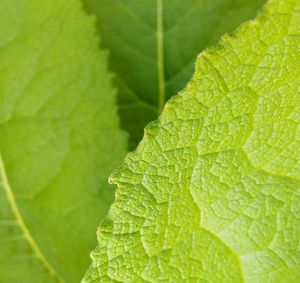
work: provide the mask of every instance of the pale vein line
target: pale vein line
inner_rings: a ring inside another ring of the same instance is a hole
[[[20,212],[15,199],[14,194],[8,181],[7,174],[6,176],[4,163],[2,158],[0,154],[0,181],[2,184],[13,213],[20,228],[26,240],[27,240],[33,251],[37,257],[42,263],[52,276],[58,278],[59,282],[63,283],[64,281],[57,273],[50,263],[48,261],[31,234]]]
[[[165,102],[165,83],[164,62],[164,47],[163,20],[163,0],[157,0],[157,34],[156,32],[157,38],[157,59],[158,81],[158,89],[159,101],[158,110],[159,114],[161,113]]]

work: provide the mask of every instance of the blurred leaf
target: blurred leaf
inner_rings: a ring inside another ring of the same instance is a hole
[[[119,129],[119,121],[116,113],[115,92],[111,85],[111,76],[107,71],[107,54],[98,50],[98,42],[90,19],[83,13],[80,1],[74,0],[1,0],[0,5],[0,184],[0,283],[12,283],[79,282],[88,265],[90,250],[96,245],[95,232],[100,220],[106,213],[113,196],[113,190],[107,186],[107,176],[123,157],[125,150],[125,136]]]

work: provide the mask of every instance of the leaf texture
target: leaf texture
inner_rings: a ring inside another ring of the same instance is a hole
[[[84,279],[84,283],[99,282],[263,282],[279,283],[296,282],[300,279],[300,251],[299,247],[300,223],[300,78],[300,0],[270,0],[255,20],[245,23],[231,35],[224,35],[218,45],[201,53],[197,59],[194,77],[185,89],[167,103],[159,119],[146,127],[145,135],[137,150],[127,156],[123,165],[110,179],[117,185],[116,199],[98,232],[98,246],[92,253],[93,262]]]
[[[124,133],[120,131],[115,102],[115,91],[111,85],[111,76],[107,70],[107,53],[98,50],[98,42],[92,22],[82,10],[80,0],[0,0],[0,201],[0,283],[67,282],[79,282],[88,266],[88,254],[95,245],[95,230],[101,219],[106,213],[113,196],[113,190],[107,186],[107,176],[124,156],[126,141]]]
[[[110,66],[116,75],[116,81],[119,87],[119,109],[122,127],[130,133],[130,147],[134,148],[142,137],[143,129],[147,123],[156,119],[166,101],[184,87],[192,75],[196,57],[203,49],[216,43],[219,37],[226,32],[231,31],[241,23],[254,17],[257,11],[261,6],[264,0],[208,0],[145,0],[141,1],[121,0],[85,0],[87,10],[97,16],[99,31],[104,44],[110,51]]]

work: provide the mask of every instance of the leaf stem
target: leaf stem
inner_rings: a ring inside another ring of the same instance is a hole
[[[157,39],[157,60],[158,82],[158,93],[159,97],[158,102],[158,114],[160,114],[161,113],[164,106],[165,100],[165,83],[164,62],[164,44],[163,23],[163,0],[157,0],[157,35],[156,33]]]

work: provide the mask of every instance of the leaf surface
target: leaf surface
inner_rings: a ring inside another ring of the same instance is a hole
[[[159,119],[146,127],[145,135],[137,150],[127,156],[123,165],[110,179],[117,185],[116,199],[98,232],[98,246],[92,254],[93,263],[82,282],[254,282],[296,282],[300,277],[300,251],[299,247],[300,223],[300,74],[300,0],[270,0],[255,20],[245,23],[231,35],[224,35],[218,45],[201,53],[197,59],[194,77],[185,89],[167,103]]]
[[[79,0],[1,0],[0,5],[0,197],[0,283],[63,282],[79,282],[88,265],[88,254],[95,245],[95,230],[101,219],[106,213],[114,193],[107,185],[107,176],[123,157],[126,146],[124,133],[120,131],[115,102],[115,91],[111,85],[111,76],[107,70],[107,54],[98,50],[98,42],[92,22],[82,10]]]
[[[194,70],[194,62],[197,56],[203,49],[216,43],[219,37],[226,32],[231,31],[241,23],[255,16],[256,12],[264,1],[260,0],[168,0],[146,0],[140,1],[118,0],[85,0],[87,10],[97,16],[99,31],[104,44],[110,51],[110,67],[116,75],[116,81],[119,87],[119,109],[122,127],[130,133],[130,145],[133,149],[141,138],[145,125],[156,118],[161,111],[166,100],[183,88],[191,77]]]

